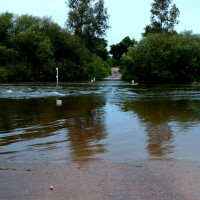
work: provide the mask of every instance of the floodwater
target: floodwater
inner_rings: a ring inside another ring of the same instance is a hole
[[[55,162],[80,161],[106,160],[118,162],[127,162],[139,159],[175,159],[195,161],[200,161],[200,85],[131,85],[130,83],[121,81],[104,81],[93,83],[61,83],[57,85],[53,83],[43,84],[0,84],[0,161],[7,160],[5,161],[26,162],[24,161],[37,162],[48,160]],[[56,106],[56,100],[62,100],[62,106]]]

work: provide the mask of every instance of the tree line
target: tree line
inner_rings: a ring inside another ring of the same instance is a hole
[[[59,68],[59,81],[66,81],[89,80],[93,77],[100,79],[110,74],[109,60],[108,59],[107,42],[104,38],[105,33],[108,28],[108,20],[109,16],[102,0],[100,0],[93,4],[89,1],[77,0],[68,0],[66,3],[70,10],[68,14],[68,18],[65,29],[61,27],[50,18],[45,17],[41,18],[30,15],[23,15],[19,16],[8,12],[0,14],[0,82],[11,82],[34,81],[55,81],[56,68]],[[82,24],[78,24],[81,20]]]
[[[172,6],[172,0],[153,0],[150,21],[151,23],[144,28],[145,32],[142,34],[142,38],[139,42],[135,42],[134,39],[129,39],[132,43],[127,44],[125,49],[119,48],[124,39],[118,44],[111,46],[112,59],[116,60],[122,74],[124,80],[134,80],[141,83],[183,83],[200,82],[200,35],[195,35],[190,31],[186,31],[182,33],[178,33],[175,31],[175,27],[179,22],[178,18],[181,13],[174,3]],[[113,49],[118,51],[116,53]]]
[[[124,80],[133,80],[143,83],[172,83],[176,82],[185,83],[200,81],[200,35],[194,35],[192,32],[186,31],[182,33],[176,33],[175,26],[179,23],[179,19],[180,12],[176,5],[171,3],[174,0],[153,0],[151,11],[150,24],[145,27],[140,41],[136,41],[134,38],[126,37],[119,43],[111,45],[109,52],[107,46],[107,41],[105,40],[106,32],[109,28],[109,15],[107,10],[104,6],[104,0],[67,0],[65,3],[69,10],[66,22],[66,27],[62,28],[50,18],[45,17],[41,18],[28,15],[19,16],[8,12],[0,14],[0,82],[39,81],[55,81],[56,68],[59,68],[59,77],[60,81],[72,81],[89,80],[93,78],[100,79],[109,75],[111,66],[115,67],[119,66]]]

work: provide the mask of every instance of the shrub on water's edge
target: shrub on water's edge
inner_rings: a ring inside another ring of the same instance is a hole
[[[8,74],[5,68],[1,67],[0,68],[0,82],[5,83],[3,82],[7,82],[8,78]]]
[[[122,70],[120,71],[125,79],[129,79],[135,76],[139,81],[141,83],[189,83],[200,80],[200,35],[194,35],[190,32],[185,32],[181,34],[151,34],[144,38],[135,46],[130,48],[128,54],[134,61],[134,65],[130,66],[130,63],[127,63],[126,59],[121,61]]]
[[[31,67],[25,64],[19,63],[15,65],[9,65],[5,67],[7,71],[8,75],[8,77],[7,78],[9,82],[25,82],[32,81],[32,74],[30,68]]]

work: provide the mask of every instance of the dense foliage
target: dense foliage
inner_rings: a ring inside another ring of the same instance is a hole
[[[134,79],[140,82],[162,83],[177,82],[183,83],[187,83],[195,81],[200,81],[200,35],[194,35],[190,32],[186,32],[181,34],[166,35],[160,34],[151,34],[140,41],[136,46],[131,48],[128,53],[128,57],[121,59],[121,65],[123,76],[123,78],[129,80]]]
[[[120,70],[125,80],[135,80],[141,83],[187,83],[196,82],[200,81],[200,35],[195,35],[190,32],[185,32],[180,34],[176,33],[175,29],[175,25],[179,23],[178,18],[180,13],[178,9],[174,3],[171,7],[172,0],[156,0],[152,3],[151,16],[151,24],[145,28],[145,32],[143,35],[143,39],[139,42],[133,47],[129,48],[127,55],[120,59]]]
[[[109,74],[109,67],[96,53],[91,53],[78,36],[73,35],[66,29],[62,28],[51,20],[51,18],[41,18],[28,15],[17,16],[11,13],[4,13],[0,15],[0,82],[4,82],[9,81],[9,82],[24,81],[55,81],[56,68],[59,67],[59,77],[60,81],[84,80],[88,80],[92,77],[101,78]],[[105,50],[105,45],[98,51],[103,54]]]
[[[111,45],[110,48],[110,53],[112,56],[112,58],[114,66],[118,66],[120,62],[120,60],[123,56],[127,54],[129,48],[134,46],[136,43],[137,42],[133,39],[129,39],[131,38],[128,36],[126,37],[120,42],[116,44]]]

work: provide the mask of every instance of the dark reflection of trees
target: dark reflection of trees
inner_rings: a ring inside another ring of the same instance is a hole
[[[104,111],[102,107],[105,103],[104,99],[99,97],[91,96],[81,96],[80,98],[72,97],[68,100],[68,106],[72,112],[73,115],[67,117],[68,119],[66,124],[68,128],[68,139],[70,142],[71,156],[74,161],[96,159],[92,156],[97,154],[106,152],[105,145],[100,142],[106,137],[104,122]]]
[[[155,124],[147,123],[147,127],[146,130],[148,135],[147,144],[147,149],[151,155],[158,157],[164,157],[172,152],[174,152],[173,151],[174,146],[170,144],[173,142],[173,136],[171,128],[168,124],[169,123]]]
[[[57,130],[57,127],[48,127],[47,125],[56,119],[55,102],[51,100],[37,99],[28,100],[22,99],[24,100],[6,99],[0,99],[0,110],[1,108],[0,117],[0,134],[2,135],[1,140],[2,141],[1,146],[11,144],[19,141],[23,141],[38,138],[43,138],[49,136],[49,134]],[[15,134],[15,131],[21,129],[21,134]],[[13,134],[7,134],[13,132]]]
[[[73,160],[88,159],[95,158],[95,155],[101,153],[106,152],[106,147],[101,142],[106,136],[104,125],[104,113],[103,108],[106,102],[104,98],[96,96],[83,96],[74,96],[63,98],[63,107],[56,107],[55,99],[22,99],[18,100],[12,99],[0,99],[0,146],[5,146],[22,141],[28,141],[43,138],[43,144],[33,143],[33,146],[39,147],[51,144],[58,141],[49,141],[48,137],[57,134],[55,132],[63,129],[67,130],[66,140],[69,145],[71,152],[71,156]],[[44,138],[47,138],[47,144],[44,143]],[[69,152],[69,149],[64,149]],[[17,133],[18,130],[21,133]]]
[[[189,101],[180,101],[160,100],[156,100],[152,99],[148,101],[143,100],[125,103],[123,108],[126,112],[131,110],[137,114],[141,122],[145,124],[148,138],[147,141],[147,149],[150,155],[158,157],[166,157],[174,151],[173,140],[174,136],[169,122],[174,121],[184,124],[189,121],[193,121],[196,119],[195,114],[192,109],[190,109],[192,103]]]

